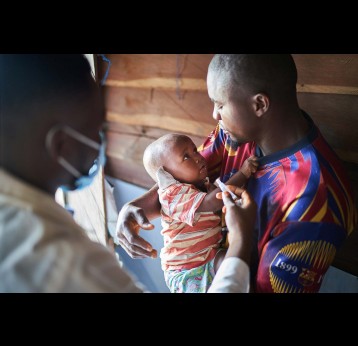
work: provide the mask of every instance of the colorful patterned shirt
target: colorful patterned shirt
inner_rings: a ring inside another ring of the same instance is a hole
[[[254,249],[251,267],[256,292],[318,292],[325,273],[332,262],[338,248],[355,227],[357,220],[357,215],[353,200],[352,188],[341,162],[325,140],[309,116],[305,114],[311,126],[308,135],[291,147],[267,156],[260,155],[260,149],[252,142],[239,145],[234,143],[230,139],[218,125],[199,149],[208,162],[209,177],[212,182],[219,176],[224,183],[240,168],[245,159],[254,154],[260,157],[259,161],[260,167],[247,184],[247,189],[253,196],[258,206],[255,234],[258,247]]]
[[[216,253],[222,239],[221,228],[221,217],[212,212],[203,212],[197,213],[196,211],[207,194],[199,190],[194,185],[178,182],[167,172],[160,168],[157,174],[159,187],[158,193],[160,202],[162,207],[161,212],[161,223],[163,228],[161,232],[164,238],[164,246],[161,251],[160,256],[163,270],[190,269],[197,267],[206,263],[213,259]]]

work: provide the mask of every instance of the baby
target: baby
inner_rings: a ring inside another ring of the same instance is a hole
[[[159,200],[161,204],[162,234],[164,238],[164,246],[160,254],[161,261],[166,283],[172,293],[184,292],[199,293],[207,291],[219,266],[225,255],[225,250],[220,247],[222,239],[220,211],[223,205],[221,200],[216,199],[216,194],[220,189],[209,183],[207,176],[207,167],[206,160],[201,156],[192,140],[187,136],[179,134],[168,134],[161,137],[149,145],[144,152],[143,163],[148,173],[158,184]],[[238,173],[238,185],[242,186],[257,168],[256,158],[252,156],[246,160]]]

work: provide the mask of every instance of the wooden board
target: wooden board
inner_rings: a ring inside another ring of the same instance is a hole
[[[74,210],[74,219],[80,226],[84,228],[87,234],[91,240],[106,245],[108,240],[106,224],[106,213],[104,201],[103,186],[103,174],[101,170],[94,180],[91,186],[79,191],[68,192],[68,203]]]
[[[105,99],[107,112],[111,112],[131,116],[139,114],[151,114],[159,117],[163,117],[189,120],[215,126],[216,122],[212,117],[213,111],[213,105],[206,92],[190,91],[183,92],[180,98],[174,90],[139,89],[110,87],[106,89],[106,97]]]
[[[111,61],[111,68],[108,78],[111,80],[131,80],[158,77],[174,77],[179,76],[183,78],[197,78],[205,80],[208,66],[214,54],[108,54],[107,56]],[[298,72],[298,84],[328,85],[358,87],[358,54],[293,54]],[[101,74],[103,75],[106,69],[106,64],[101,64]]]
[[[207,68],[214,54],[109,54],[107,55],[111,62],[111,67],[108,79],[113,80],[127,80],[148,78],[157,77],[170,77],[197,78],[206,80]],[[102,75],[105,71],[105,66],[102,66]]]
[[[120,87],[190,90],[206,91],[206,77],[208,66],[213,54],[200,55],[192,54],[113,54],[109,56],[112,63],[106,85]],[[303,54],[293,55],[298,71],[298,81],[297,88],[298,92],[358,95],[358,55],[353,54],[339,55],[332,55]],[[106,64],[101,64],[101,78],[106,70]]]
[[[292,54],[295,61],[298,72],[298,84],[307,84],[324,85],[337,86],[358,87],[358,54]]]
[[[151,141],[153,141],[158,138],[168,133],[168,130],[163,130],[159,128],[155,128],[144,126],[135,126],[118,123],[111,122],[107,125],[109,125],[109,136],[117,136],[112,139],[116,140],[120,140],[122,134],[137,136],[142,136],[146,138]],[[199,136],[191,135],[190,137],[197,146],[199,146],[207,136]]]
[[[337,152],[343,160],[358,163],[358,97],[354,96],[340,95],[310,94],[305,94],[301,93],[298,97],[300,107],[310,114],[322,132],[326,139]]]

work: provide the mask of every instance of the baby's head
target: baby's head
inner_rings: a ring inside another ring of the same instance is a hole
[[[197,151],[196,146],[191,139],[187,136],[179,134],[167,134],[152,142],[145,150],[143,158],[144,167],[152,178],[157,181],[156,173],[161,166],[177,180],[184,183],[188,183],[196,185],[201,185],[207,176],[206,160]]]

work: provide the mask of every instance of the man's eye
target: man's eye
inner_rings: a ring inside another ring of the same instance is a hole
[[[190,159],[189,158],[189,156],[188,155],[184,155],[184,160]]]

